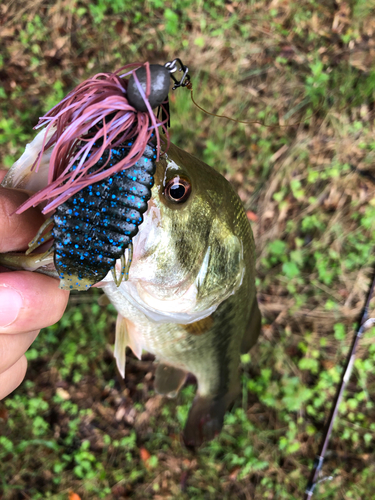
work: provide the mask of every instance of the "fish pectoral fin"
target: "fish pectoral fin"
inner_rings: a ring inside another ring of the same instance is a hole
[[[122,377],[125,378],[126,350],[127,345],[132,350],[135,356],[139,359],[141,358],[143,348],[142,346],[141,339],[137,333],[137,331],[132,322],[128,320],[120,314],[118,314],[116,324],[115,339],[114,356],[116,360],[117,367]]]
[[[98,298],[97,302],[99,306],[104,306],[102,307],[109,305],[111,303],[107,295],[103,294]]]
[[[126,355],[125,351],[128,344],[128,334],[127,330],[126,321],[122,315],[118,314],[116,324],[115,338],[114,355],[116,361],[117,367],[122,377],[125,378],[125,373]]]
[[[242,339],[241,348],[241,354],[248,353],[250,349],[254,346],[259,336],[261,329],[261,325],[262,319],[256,297],[254,297],[253,303],[248,323],[244,334]]]
[[[12,270],[24,270],[37,272],[59,279],[59,276],[55,268],[54,263],[53,253],[49,251],[40,254],[25,255],[25,253],[12,253],[0,254],[0,265],[8,268]]]
[[[163,363],[159,363],[156,369],[155,376],[155,382],[154,386],[157,393],[172,398],[176,397],[179,391],[183,385],[186,379],[187,375],[186,371],[180,369]]]

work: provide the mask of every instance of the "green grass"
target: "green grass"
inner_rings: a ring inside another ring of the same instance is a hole
[[[276,499],[301,499],[351,340],[352,330],[365,297],[374,260],[375,218],[375,189],[366,176],[374,175],[373,103],[375,94],[375,74],[370,45],[375,2],[356,0],[345,3],[312,1],[226,3],[215,1],[106,1],[33,4],[25,1],[9,5],[2,33],[0,105],[0,153],[4,166],[10,166],[33,136],[33,128],[39,117],[83,79],[99,71],[109,71],[139,59],[163,63],[177,56],[189,66],[196,101],[208,111],[258,123],[239,124],[204,114],[191,103],[188,90],[177,89],[172,98],[172,141],[207,162],[232,181],[247,209],[258,216],[253,228],[257,245],[257,284],[264,321],[263,335],[256,347],[242,358],[242,395],[227,416],[222,434],[193,455],[181,445],[180,436],[196,388],[188,384],[176,401],[165,401],[153,393],[152,362],[147,358],[141,363],[129,356],[125,383],[118,378],[110,351],[114,340],[114,308],[97,306],[97,293],[75,294],[62,321],[43,331],[28,352],[29,366],[27,380],[0,407],[0,486],[3,499],[68,499],[71,490],[83,498]],[[375,353],[373,329],[364,336],[332,435],[322,477],[333,477],[318,484],[315,495],[319,499],[372,499],[374,487],[374,388]]]

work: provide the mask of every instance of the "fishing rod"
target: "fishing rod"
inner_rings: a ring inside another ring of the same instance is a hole
[[[372,274],[372,281],[367,296],[366,301],[361,313],[359,321],[359,326],[355,332],[350,351],[347,358],[345,368],[343,371],[340,383],[337,390],[331,412],[325,430],[318,454],[316,456],[305,492],[304,500],[311,500],[315,487],[318,482],[318,477],[322,468],[334,422],[337,415],[339,405],[345,388],[351,374],[359,341],[365,330],[375,324],[375,318],[368,319],[369,307],[370,301],[374,292],[375,282],[375,265]]]

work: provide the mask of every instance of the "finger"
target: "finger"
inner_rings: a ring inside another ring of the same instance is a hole
[[[25,356],[23,355],[20,359],[7,370],[0,375],[0,400],[9,394],[19,386],[23,380],[25,376],[27,368],[27,361]]]
[[[27,194],[14,190],[0,187],[0,253],[24,250],[28,244],[35,236],[40,227],[44,221],[42,214],[37,209],[32,208],[19,215],[14,213],[21,204],[28,199]]]
[[[6,371],[20,359],[30,346],[37,336],[40,330],[35,330],[35,331],[24,333],[9,335],[0,335],[0,375]]]
[[[1,182],[7,173],[7,170],[0,170],[0,184]]]
[[[11,333],[11,334],[28,332],[31,330],[37,330],[56,323],[61,317],[65,310],[69,295],[69,291],[58,289],[59,281],[44,275],[22,271],[15,271],[17,272],[0,273],[0,334]]]

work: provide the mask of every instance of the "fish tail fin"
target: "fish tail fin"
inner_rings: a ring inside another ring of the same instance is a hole
[[[183,440],[187,448],[194,449],[199,446],[204,442],[214,439],[220,432],[222,428],[225,414],[228,408],[236,398],[239,393],[239,383],[234,390],[228,392],[223,395],[216,397],[196,395],[189,413],[187,422],[183,432]]]

